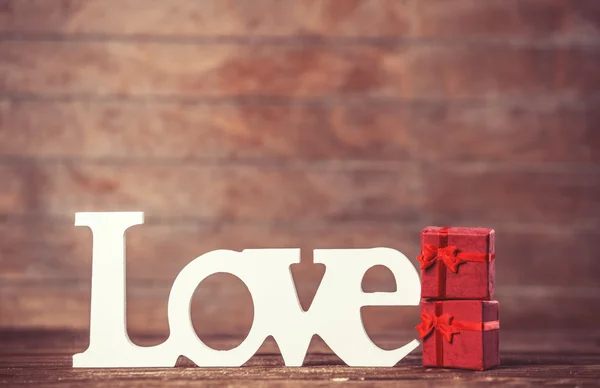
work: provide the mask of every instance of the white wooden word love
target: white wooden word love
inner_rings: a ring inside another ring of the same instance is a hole
[[[171,289],[168,305],[169,338],[162,344],[150,347],[140,347],[130,342],[126,329],[125,272],[125,231],[131,226],[143,224],[143,212],[107,212],[103,213],[76,213],[75,225],[91,227],[93,237],[90,345],[86,351],[73,356],[73,367],[173,367],[179,355],[184,355],[200,367],[226,367],[241,366],[255,353],[268,336],[273,336],[279,347],[286,366],[302,366],[312,336],[319,335],[344,362],[351,366],[393,366],[420,344],[416,339],[398,349],[389,351],[378,348],[369,338],[363,326],[360,311],[361,306],[418,305],[421,285],[417,271],[405,255],[391,248],[351,249],[314,249],[314,262],[325,264],[326,272],[309,311],[303,311],[299,303],[289,265],[300,262],[300,249],[247,249],[243,251],[218,250],[206,253],[189,263],[178,275]],[[194,291],[205,278],[216,273],[231,273],[246,284],[254,304],[254,320],[247,338],[237,347],[228,351],[215,350],[204,344],[197,336],[191,321],[190,306]],[[396,278],[397,291],[364,293],[361,287],[362,279],[367,270],[376,265],[388,267]]]

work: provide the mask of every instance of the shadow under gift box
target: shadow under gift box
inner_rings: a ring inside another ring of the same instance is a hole
[[[497,301],[477,301],[454,300],[450,301],[421,301],[421,322],[417,327],[422,343],[423,351],[422,362],[423,366],[477,370],[484,370],[499,365],[499,305]]]
[[[429,226],[421,231],[421,254],[417,257],[421,264],[421,274],[422,286],[421,297],[431,299],[466,299],[493,300],[494,296],[495,268],[495,233],[493,229],[485,228],[441,227]]]

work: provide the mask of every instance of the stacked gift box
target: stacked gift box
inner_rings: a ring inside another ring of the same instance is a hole
[[[499,365],[499,304],[494,299],[495,261],[494,230],[485,228],[428,227],[421,232],[421,254],[417,257],[421,264],[422,289],[421,296],[421,322],[417,327],[423,348],[423,366],[483,370]]]

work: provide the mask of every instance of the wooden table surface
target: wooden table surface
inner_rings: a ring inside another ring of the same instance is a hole
[[[83,385],[94,387],[106,386],[153,387],[198,385],[207,386],[272,386],[287,387],[356,385],[371,386],[556,386],[569,386],[573,387],[600,386],[600,332],[501,332],[501,367],[482,372],[424,368],[420,366],[420,354],[416,351],[393,368],[353,368],[345,366],[320,340],[313,340],[304,366],[299,368],[285,368],[273,340],[269,339],[252,359],[241,368],[198,368],[181,356],[175,368],[135,369],[75,369],[71,367],[71,356],[87,348],[87,333],[63,331],[34,331],[4,330],[0,333],[0,384],[11,386],[29,385],[33,386],[74,387]],[[135,336],[135,342],[142,344],[159,343],[161,338],[147,336]],[[211,339],[212,346],[231,346],[232,339]],[[398,344],[398,339],[375,339],[378,344]]]

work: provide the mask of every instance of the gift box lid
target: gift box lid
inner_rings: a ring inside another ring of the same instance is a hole
[[[442,234],[447,237],[446,245],[455,245],[473,248],[480,252],[495,253],[495,230],[490,228],[478,227],[451,227],[429,226],[421,230],[421,240],[422,244],[428,243],[438,245],[439,238]]]
[[[421,233],[426,234],[438,234],[443,231],[447,232],[450,235],[465,235],[486,237],[495,235],[495,230],[490,228],[478,227],[448,227],[432,226],[428,226],[423,229]]]

